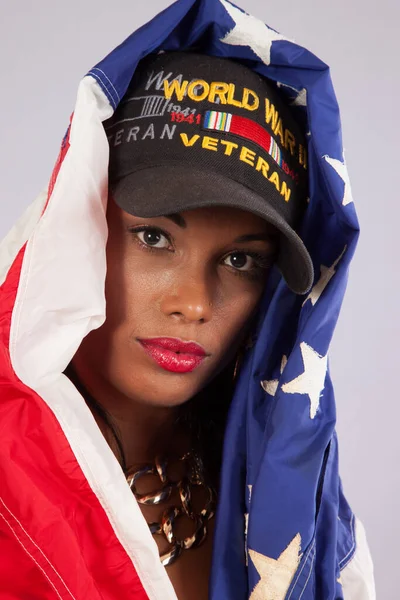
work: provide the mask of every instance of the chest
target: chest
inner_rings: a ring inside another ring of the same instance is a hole
[[[208,600],[209,581],[211,566],[213,534],[213,524],[209,529],[207,537],[201,546],[197,548],[185,551],[173,565],[167,567],[167,573],[175,590],[178,600]]]
[[[206,522],[205,536],[203,540],[197,547],[193,547],[187,550],[183,550],[179,556],[173,563],[166,567],[166,571],[176,593],[178,600],[208,600],[208,589],[211,567],[214,527],[215,518],[212,518]],[[173,512],[173,508],[180,505],[179,501],[173,496],[169,502],[162,506],[151,506],[139,505],[147,523],[163,523],[169,510]],[[190,537],[195,533],[196,525],[194,521],[184,516],[179,516],[170,523],[173,534],[179,540]],[[162,534],[155,534],[154,538],[157,544],[160,556],[174,548]],[[203,538],[202,534],[199,539]]]

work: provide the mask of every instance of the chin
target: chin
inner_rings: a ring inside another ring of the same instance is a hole
[[[206,377],[196,373],[197,369],[191,372],[183,374],[171,372],[157,368],[146,368],[146,366],[138,365],[138,369],[130,377],[125,375],[121,378],[121,371],[113,372],[109,372],[109,382],[127,397],[135,401],[149,406],[170,407],[176,407],[182,405],[188,401],[203,388],[206,383]]]

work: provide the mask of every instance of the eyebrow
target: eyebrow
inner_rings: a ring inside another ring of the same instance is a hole
[[[187,226],[187,224],[183,217],[178,213],[174,213],[169,215],[164,215],[164,216],[172,221],[177,225],[182,228],[186,228]]]
[[[234,243],[243,243],[251,241],[256,241],[263,240],[271,242],[276,240],[277,236],[276,234],[264,232],[252,234],[247,234],[240,236],[234,240]],[[187,224],[185,220],[180,213],[174,213],[169,215],[165,215],[165,218],[168,218],[181,228],[186,228]]]

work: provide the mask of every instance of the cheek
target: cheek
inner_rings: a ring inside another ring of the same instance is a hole
[[[160,273],[151,273],[150,264],[148,257],[113,248],[107,253],[107,272],[105,284],[106,306],[106,321],[111,327],[132,326],[137,321],[143,323],[156,301],[157,292],[162,284],[160,280]]]
[[[252,327],[259,305],[262,296],[263,286],[249,290],[245,293],[237,293],[233,295],[231,301],[221,308],[221,310],[217,310],[214,316],[214,320],[215,326],[218,330],[218,334],[222,351],[221,359],[225,364],[233,358],[242,344],[246,339]]]

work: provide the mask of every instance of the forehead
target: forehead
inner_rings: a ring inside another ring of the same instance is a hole
[[[108,199],[107,216],[109,223],[121,221],[128,223],[135,221],[160,222],[167,220],[173,223],[183,230],[188,229],[192,229],[197,226],[215,227],[221,230],[233,227],[238,230],[247,229],[251,231],[255,230],[272,234],[277,233],[277,229],[270,223],[263,218],[256,214],[246,210],[234,207],[218,205],[207,206],[185,210],[175,213],[170,213],[154,217],[143,217],[129,213],[118,206],[110,194]]]

